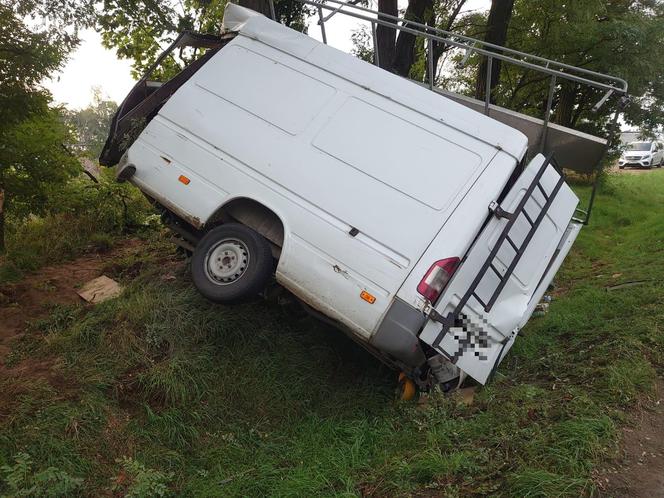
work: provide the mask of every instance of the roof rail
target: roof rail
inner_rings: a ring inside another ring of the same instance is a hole
[[[483,102],[446,91],[435,85],[435,68],[433,57],[429,57],[426,70],[429,89],[452,98],[458,102],[513,126],[526,134],[532,144],[528,154],[537,152],[548,153],[553,148],[563,147],[563,156],[569,158],[572,164],[576,159],[576,165],[564,166],[585,173],[595,173],[595,180],[589,205],[585,212],[584,224],[588,223],[594,200],[598,175],[609,148],[615,137],[619,115],[627,101],[628,84],[624,79],[512,49],[403,18],[383,13],[358,5],[361,0],[294,0],[300,3],[314,7],[317,11],[322,41],[327,44],[325,23],[335,15],[339,14],[370,23],[374,50],[374,65],[380,65],[376,48],[376,26],[383,26],[424,38],[427,44],[427,52],[433,53],[434,43],[455,47],[466,51],[461,64],[465,64],[471,54],[475,53],[486,58],[487,74]],[[563,79],[595,88],[604,93],[591,110],[596,113],[612,96],[620,97],[611,119],[610,138],[603,140],[574,130],[549,123],[557,84]],[[516,112],[501,108],[491,103],[491,73],[493,60],[498,60],[550,76],[546,108],[542,120],[523,115],[515,118]],[[274,18],[274,0],[269,0],[273,20]],[[585,166],[577,167],[581,162]]]

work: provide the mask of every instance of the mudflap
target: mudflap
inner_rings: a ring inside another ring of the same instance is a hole
[[[500,204],[492,203],[489,207],[493,215],[469,250],[437,304],[430,309],[429,318],[420,335],[420,339],[430,345],[457,367],[483,385],[490,379],[512,345],[519,331],[528,320],[550,284],[583,226],[572,218],[579,201],[556,167],[553,158],[538,155],[530,163]]]

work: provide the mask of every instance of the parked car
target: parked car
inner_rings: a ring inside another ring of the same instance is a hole
[[[664,161],[664,148],[660,142],[654,141],[637,141],[628,144],[622,154],[619,160],[619,168],[623,169],[627,166],[632,166],[648,168],[661,167]]]
[[[527,139],[521,132],[386,71],[327,46],[229,2],[224,20],[227,31],[218,39],[186,33],[171,46],[209,47],[206,54],[162,86],[142,79],[119,109],[100,161],[117,167],[118,179],[131,181],[162,209],[169,225],[181,234],[192,251],[191,268],[193,283],[206,298],[219,303],[234,303],[257,295],[273,277],[312,310],[330,320],[383,361],[404,372],[423,389],[440,383],[446,389],[458,385],[467,374],[481,383],[487,382],[539,302],[578,235],[582,224],[573,218],[578,201],[549,155],[526,159]]]

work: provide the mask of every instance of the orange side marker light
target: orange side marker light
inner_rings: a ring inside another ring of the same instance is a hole
[[[183,175],[180,175],[178,179],[179,181],[185,185],[187,185],[190,183],[190,179],[187,177]]]
[[[361,298],[370,304],[371,304],[375,303],[376,299],[377,298],[368,292],[363,290],[360,295]]]

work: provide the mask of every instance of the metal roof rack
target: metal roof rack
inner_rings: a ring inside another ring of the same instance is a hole
[[[555,91],[558,83],[565,80],[598,89],[604,93],[592,109],[596,113],[613,96],[620,97],[612,119],[611,133],[616,133],[618,116],[627,100],[628,83],[624,79],[548,59],[543,57],[504,47],[400,17],[386,14],[358,5],[359,0],[294,0],[316,9],[323,42],[327,44],[327,36],[325,25],[333,16],[339,14],[370,23],[374,52],[374,65],[380,65],[376,48],[376,26],[384,26],[426,39],[428,53],[434,53],[434,42],[466,51],[460,64],[465,64],[472,53],[486,58],[486,85],[483,101],[444,90],[435,85],[434,57],[428,57],[427,80],[429,89],[485,114],[525,133],[529,140],[529,154],[555,152],[559,163],[565,168],[582,173],[595,174],[595,180],[588,208],[579,212],[584,215],[583,224],[588,223],[595,195],[597,177],[613,137],[603,139],[550,122]],[[491,73],[494,60],[524,68],[550,77],[546,108],[542,120],[491,103]],[[274,0],[269,0],[272,17],[275,18]]]

